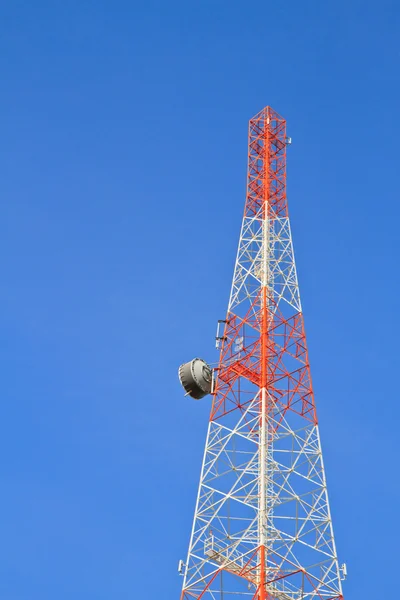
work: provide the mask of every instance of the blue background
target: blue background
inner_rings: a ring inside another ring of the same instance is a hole
[[[202,1],[3,0],[0,9],[0,165],[0,357],[1,361],[0,444],[0,596],[2,600],[139,599],[178,599],[181,583],[176,564],[186,554],[210,404],[208,399],[198,403],[183,397],[177,378],[177,365],[198,355],[215,362],[214,340],[216,321],[225,315],[245,196],[248,119],[268,103],[286,118],[293,143],[288,154],[288,189],[290,212],[339,558],[348,564],[347,600],[392,596],[397,581],[399,521],[395,516],[400,500],[398,464],[399,205],[400,6],[394,1]]]

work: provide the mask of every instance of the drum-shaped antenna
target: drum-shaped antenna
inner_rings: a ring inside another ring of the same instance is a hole
[[[191,361],[180,366],[178,373],[181,384],[185,390],[186,394],[197,400],[202,398],[211,392],[212,382],[212,370],[208,364],[203,360],[199,358],[196,358]]]

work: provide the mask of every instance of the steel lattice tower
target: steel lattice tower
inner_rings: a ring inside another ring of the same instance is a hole
[[[181,600],[205,599],[220,600],[240,597],[259,600],[274,599],[279,600],[342,599],[341,579],[345,574],[345,565],[339,567],[332,526],[309,363],[286,198],[286,121],[267,106],[249,122],[247,196],[228,309],[221,334],[217,334],[220,348],[219,364],[214,373],[213,400],[194,518],[187,559],[182,569],[184,576]]]

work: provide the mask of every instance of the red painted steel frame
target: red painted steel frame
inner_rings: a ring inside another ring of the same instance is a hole
[[[248,400],[241,401],[240,394],[230,394],[235,382],[240,377],[244,377],[258,387],[262,387],[262,373],[264,368],[269,393],[285,412],[291,409],[310,421],[316,422],[316,416],[302,312],[298,312],[287,319],[277,307],[274,311],[269,310],[269,315],[263,314],[264,306],[261,286],[259,293],[245,316],[241,317],[231,312],[227,313],[224,335],[225,339],[221,351],[213,404],[210,419],[214,420],[234,409],[243,407]],[[286,193],[286,121],[270,108],[266,107],[249,122],[248,183],[244,217],[252,217],[264,206],[269,219],[286,216],[288,212]],[[235,360],[234,340],[242,336],[246,342],[239,358]],[[285,364],[285,354],[298,359],[296,369],[289,371]],[[263,338],[261,330],[267,319],[267,333]],[[269,298],[269,305],[273,304],[273,298]],[[249,330],[252,334],[251,339],[247,334]]]

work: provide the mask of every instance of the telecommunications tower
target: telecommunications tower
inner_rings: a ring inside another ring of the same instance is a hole
[[[217,339],[220,355],[218,366],[213,370],[200,358],[180,366],[179,376],[187,394],[198,399],[211,392],[212,405],[193,523],[187,558],[178,565],[183,578],[182,600],[252,600],[326,600],[343,599],[341,582],[346,576],[346,565],[339,566],[332,525],[310,370],[286,198],[286,149],[291,140],[286,135],[286,121],[270,107],[266,107],[249,121],[247,195],[227,314],[218,324]]]

